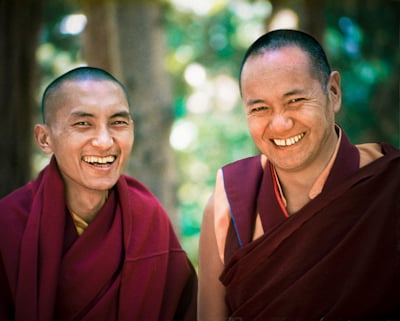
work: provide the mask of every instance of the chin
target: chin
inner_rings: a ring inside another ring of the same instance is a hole
[[[303,162],[302,162],[298,160],[292,160],[294,161],[289,161],[283,162],[279,161],[275,163],[275,165],[276,167],[286,171],[295,171],[303,167]]]
[[[104,190],[109,190],[114,187],[118,180],[118,179],[110,181],[96,182],[98,183],[91,184],[93,189],[97,190],[101,190],[106,191]]]

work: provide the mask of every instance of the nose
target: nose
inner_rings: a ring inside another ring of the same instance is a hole
[[[292,128],[293,126],[293,120],[289,117],[282,113],[277,113],[273,115],[269,125],[270,130],[277,132],[284,132]]]
[[[105,127],[101,127],[96,133],[94,139],[93,137],[92,143],[94,146],[104,148],[104,149],[108,148],[112,146],[114,142],[114,140],[111,134],[110,133],[109,129]]]

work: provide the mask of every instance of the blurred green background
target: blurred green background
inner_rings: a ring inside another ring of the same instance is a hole
[[[237,85],[237,74],[245,49],[265,31],[278,28],[298,28],[309,32],[319,39],[325,47],[333,69],[339,70],[342,76],[343,106],[336,119],[349,135],[353,143],[385,141],[398,147],[400,143],[399,98],[399,1],[307,1],[181,0],[159,1],[57,1],[42,1],[38,11],[20,4],[18,10],[26,10],[26,19],[38,15],[37,41],[34,45],[33,106],[29,124],[40,121],[40,100],[43,89],[52,79],[70,68],[83,64],[98,65],[107,69],[128,85],[135,110],[137,151],[133,152],[132,164],[127,168],[127,173],[140,178],[154,191],[170,214],[184,246],[193,262],[197,264],[198,239],[204,205],[212,192],[216,170],[226,163],[257,153],[248,134]],[[31,179],[48,161],[37,149],[31,148],[28,163],[13,165],[18,168],[27,167]],[[112,57],[105,63],[95,59],[105,53]],[[3,66],[3,79],[10,79],[7,69]],[[113,47],[128,54],[112,54]],[[8,47],[10,56],[18,48]],[[2,123],[2,128],[14,127],[8,123]],[[10,183],[2,194],[14,188]],[[17,183],[21,185],[28,177],[22,177]],[[19,141],[14,132],[9,139]],[[2,171],[3,175],[9,177],[13,173]],[[8,101],[4,89],[2,101]],[[3,149],[10,149],[10,145],[2,145]],[[152,33],[151,28],[157,29],[159,33]],[[110,12],[114,12],[114,18],[110,20]],[[3,29],[3,39],[8,36]],[[12,176],[8,181],[17,181]],[[3,11],[8,8],[2,3]]]

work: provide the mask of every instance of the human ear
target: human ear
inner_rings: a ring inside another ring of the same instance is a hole
[[[49,129],[47,125],[43,124],[36,124],[34,128],[34,137],[36,145],[45,153],[48,154],[52,153],[52,149],[49,143],[50,140],[49,135]]]
[[[342,97],[341,89],[340,84],[340,76],[339,72],[335,71],[333,71],[330,75],[328,83],[328,90],[329,98],[331,102],[333,110],[335,113],[339,111],[341,107]]]

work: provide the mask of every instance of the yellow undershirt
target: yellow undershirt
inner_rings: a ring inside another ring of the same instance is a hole
[[[90,223],[88,223],[78,215],[71,210],[69,208],[69,211],[73,220],[75,227],[79,236],[85,231],[89,224]],[[105,193],[105,203],[107,200],[109,195],[109,191],[107,190]]]
[[[79,236],[85,231],[89,224],[76,214],[71,211],[70,212],[73,219],[73,223],[74,223],[76,229]]]

